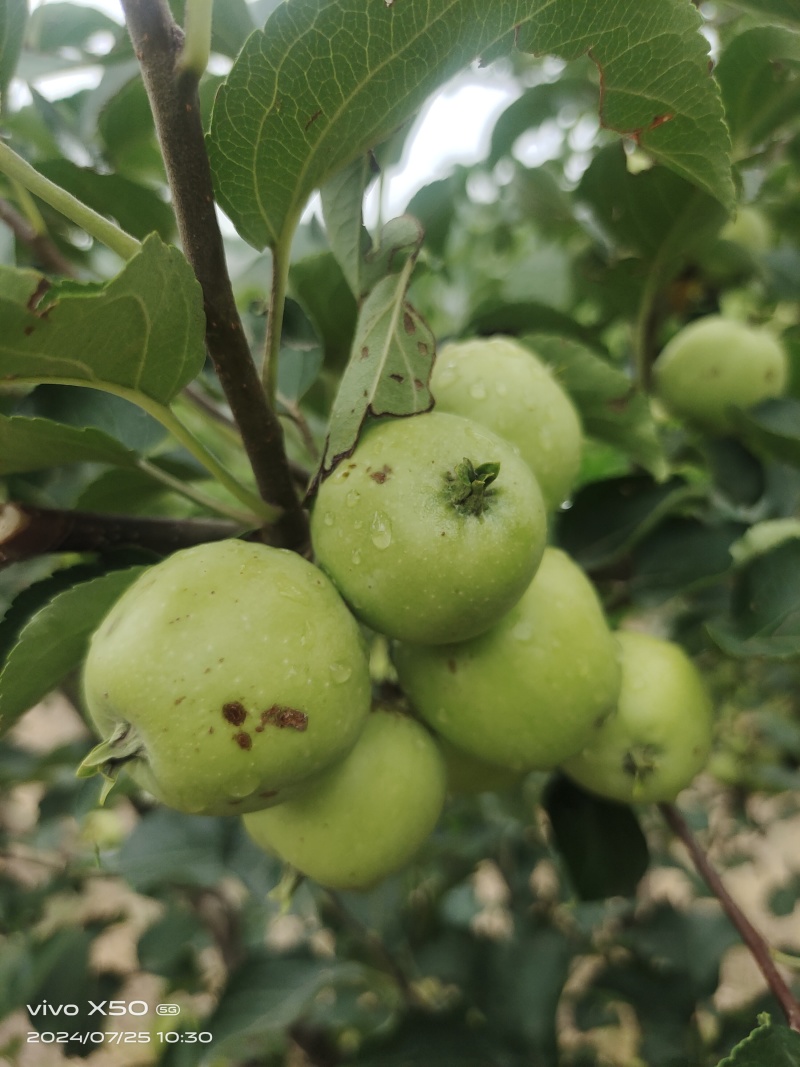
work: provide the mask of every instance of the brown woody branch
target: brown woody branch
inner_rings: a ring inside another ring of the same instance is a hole
[[[179,520],[98,514],[87,512],[40,508],[20,503],[0,504],[0,566],[18,562],[51,552],[101,552],[122,547],[137,547],[163,555],[198,544],[236,536],[241,528],[228,521],[199,519]]]
[[[69,277],[75,277],[74,267],[62,254],[50,237],[37,231],[7,200],[0,198],[0,220],[7,225],[17,239],[31,249],[37,263],[45,270]]]
[[[779,1003],[792,1030],[800,1032],[800,1004],[776,966],[769,947],[763,936],[757,931],[732,897],[681,813],[674,804],[662,803],[659,807],[666,822],[688,851],[697,870],[722,907],[752,955],[773,995]]]
[[[127,26],[141,69],[162,151],[183,249],[202,287],[206,316],[206,344],[221,385],[240,431],[262,499],[286,512],[280,525],[285,545],[302,549],[307,539],[307,521],[299,502],[283,444],[283,432],[277,417],[267,400],[253,362],[235,302],[215,210],[213,185],[200,114],[196,78],[190,73],[181,74],[177,69],[183,38],[165,0],[122,0]]]

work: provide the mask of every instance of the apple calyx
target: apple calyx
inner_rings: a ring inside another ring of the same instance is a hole
[[[644,782],[658,767],[660,753],[658,747],[650,744],[633,745],[625,755],[623,762],[623,768],[626,774],[634,778],[634,793]]]
[[[481,516],[488,506],[488,499],[494,491],[489,488],[498,476],[500,468],[499,462],[487,462],[476,467],[466,456],[463,461],[457,465],[454,472],[448,471],[445,476],[446,492],[449,502],[458,512],[467,515]]]
[[[120,768],[127,762],[139,758],[145,750],[144,743],[135,729],[130,723],[120,722],[109,737],[94,747],[77,768],[76,777],[87,778],[99,773],[106,779],[100,797],[100,804],[104,802],[116,781]]]

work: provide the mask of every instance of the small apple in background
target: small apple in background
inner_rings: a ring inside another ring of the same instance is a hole
[[[232,539],[180,551],[147,571],[120,598],[93,636],[84,669],[83,683],[87,710],[104,740],[86,759],[79,774],[114,773],[123,765],[137,782],[165,804],[187,813],[237,814],[281,801],[293,787],[343,756],[354,744],[371,706],[370,683],[366,653],[357,624],[326,576],[296,553]]]
[[[499,623],[486,633],[464,643],[433,647],[398,643],[392,652],[402,688],[422,718],[460,750],[485,761],[519,771],[551,769],[581,749],[595,722],[613,709],[619,695],[620,673],[615,640],[606,622],[594,588],[578,566],[561,550],[547,548],[540,568],[523,597]]]
[[[340,889],[367,889],[404,866],[432,832],[445,800],[446,774],[444,762],[436,743],[423,725],[399,712],[378,708],[369,716],[357,744],[344,759],[311,782],[295,797],[278,806],[244,816],[244,825],[255,842],[325,887]]]
[[[768,398],[780,396],[786,389],[788,374],[787,356],[782,346],[767,329],[750,327],[740,322],[714,315],[705,317],[687,325],[668,342],[654,364],[653,374],[656,393],[672,413],[703,430],[721,435],[733,429],[729,411],[731,407],[748,408]]]
[[[579,472],[583,442],[580,418],[570,398],[546,365],[529,349],[511,338],[494,337],[444,344],[439,351],[430,380],[437,410],[468,417],[485,425],[517,447],[539,481],[548,511],[553,511],[568,497]]]
[[[319,488],[311,519],[311,536],[316,558],[359,619],[375,630],[392,637],[426,644],[463,640],[490,628],[520,598],[540,563],[546,540],[546,514],[539,486],[529,468],[509,444],[474,421],[437,412],[376,423],[366,429],[350,459],[344,459]]]
[[[604,797],[624,802],[651,802],[672,801],[706,764],[711,750],[713,734],[713,706],[703,679],[682,648],[671,642],[633,631],[620,631],[617,636],[621,654],[622,682],[618,706],[615,712],[592,731],[582,752],[563,764],[563,770],[581,786]]]

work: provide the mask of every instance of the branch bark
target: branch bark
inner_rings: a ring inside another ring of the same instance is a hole
[[[70,262],[65,258],[52,240],[45,234],[38,233],[22,215],[6,200],[0,197],[0,220],[6,224],[18,240],[30,248],[39,266],[48,271],[70,277],[75,277],[75,272]]]
[[[663,803],[658,805],[665,820],[673,832],[684,844],[698,872],[716,897],[752,955],[773,995],[779,1003],[792,1030],[800,1033],[800,1004],[774,963],[769,946],[762,935],[754,927],[727,890],[720,876],[711,864],[705,852],[695,837],[681,812],[673,804]]]
[[[251,356],[233,294],[215,210],[213,186],[200,115],[196,76],[190,71],[182,73],[178,69],[184,35],[174,21],[165,0],[122,0],[127,26],[140,65],[164,159],[183,248],[202,288],[207,322],[206,337],[208,351],[243,440],[262,499],[285,510],[280,525],[283,544],[300,549],[307,543],[307,521],[294,486],[283,443],[283,432],[276,414],[268,402]]]
[[[121,547],[138,547],[163,555],[198,544],[236,536],[242,528],[231,522],[204,519],[178,520],[109,515],[86,512],[39,508],[20,503],[0,504],[0,567],[51,552],[100,552]]]

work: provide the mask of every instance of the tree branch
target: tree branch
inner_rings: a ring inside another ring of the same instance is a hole
[[[242,527],[227,521],[199,519],[176,520],[38,508],[20,503],[0,504],[0,566],[21,561],[51,552],[77,552],[102,551],[122,547],[139,547],[163,555],[198,544],[236,536]]]
[[[122,0],[128,31],[139,60],[162,151],[183,249],[202,287],[206,316],[206,343],[225,396],[238,424],[262,499],[286,512],[280,522],[284,544],[301,549],[307,540],[307,522],[296,492],[283,445],[282,428],[264,393],[243,331],[226,265],[222,239],[215,212],[213,184],[205,146],[195,76],[178,72],[184,34],[174,21],[165,0]]]
[[[800,1004],[774,963],[769,945],[752,924],[726,889],[720,877],[692,832],[681,812],[673,804],[663,803],[658,806],[666,822],[688,851],[697,870],[719,902],[754,958],[770,990],[782,1008],[791,1029],[800,1033]]]
[[[0,197],[0,220],[9,227],[18,241],[30,248],[38,265],[48,271],[69,277],[75,277],[75,272],[72,265],[62,254],[50,237],[42,233],[38,233],[22,215],[6,200]]]

